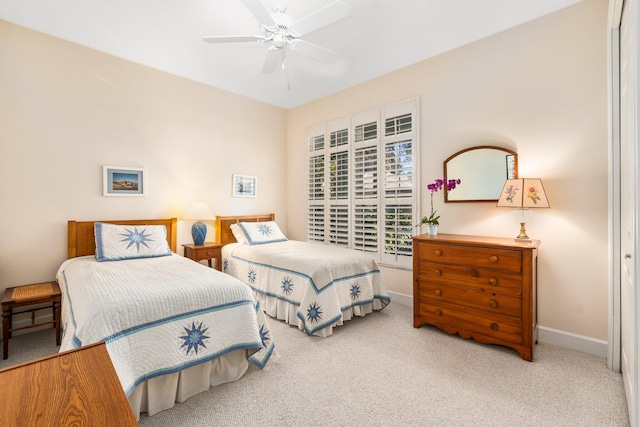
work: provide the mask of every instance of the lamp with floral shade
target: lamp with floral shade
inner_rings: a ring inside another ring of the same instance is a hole
[[[496,207],[509,207],[516,208],[516,214],[517,220],[520,224],[520,232],[515,240],[520,241],[530,241],[531,239],[527,236],[525,228],[530,208],[549,208],[550,206],[541,179],[537,178],[521,178],[517,179],[510,179],[506,180]]]

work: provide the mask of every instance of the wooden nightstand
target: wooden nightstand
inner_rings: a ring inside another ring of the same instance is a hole
[[[215,268],[220,271],[222,271],[221,253],[221,249],[225,244],[210,242],[206,242],[202,245],[190,244],[184,244],[185,257],[189,258],[197,262],[207,259],[209,267],[212,267],[212,262],[211,260],[215,258],[216,262]]]
[[[8,359],[8,341],[13,331],[35,327],[48,324],[53,324],[56,331],[56,345],[60,346],[60,317],[61,291],[56,281],[6,288],[1,301],[2,313],[3,335],[3,359]],[[31,312],[31,325],[15,328],[12,327],[12,319],[13,315],[26,312]],[[49,308],[53,308],[53,320],[39,323],[35,323],[35,311]],[[15,308],[47,303],[51,304],[44,307],[40,307],[18,311],[14,311]]]

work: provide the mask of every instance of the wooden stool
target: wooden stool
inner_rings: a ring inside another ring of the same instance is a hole
[[[3,339],[3,359],[8,359],[8,341],[13,331],[41,326],[47,324],[52,324],[56,330],[56,345],[59,346],[61,338],[60,323],[61,291],[57,282],[54,281],[15,287],[7,288],[4,293],[1,301],[2,313]],[[12,315],[31,311],[31,325],[15,328],[12,327]],[[35,323],[35,311],[48,308],[53,307],[53,320],[39,323]],[[18,311],[14,311],[14,308],[39,304],[50,303],[51,306],[42,307]]]

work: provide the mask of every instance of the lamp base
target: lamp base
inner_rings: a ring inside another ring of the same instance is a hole
[[[525,228],[525,223],[523,222],[520,223],[521,227],[520,230],[520,234],[514,239],[517,241],[531,241],[531,239],[527,236]]]
[[[203,222],[199,221],[192,225],[192,236],[193,240],[196,245],[201,245],[204,243],[206,236],[207,229],[206,226]]]

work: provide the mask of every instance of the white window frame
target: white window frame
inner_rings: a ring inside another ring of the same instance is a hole
[[[410,269],[412,265],[412,236],[418,232],[415,226],[420,212],[419,175],[420,122],[419,115],[419,98],[413,98],[405,101],[315,126],[306,130],[307,142],[307,239],[311,242],[333,244],[370,253],[381,265]],[[410,114],[410,131],[406,131],[407,123],[400,118],[397,123],[397,132],[387,136],[385,123],[388,119],[401,117]],[[340,195],[344,195],[346,190],[346,197],[336,197],[331,177],[344,179],[343,168],[348,163],[347,188],[338,186]],[[332,158],[349,158],[346,163],[332,164]],[[324,175],[324,192],[316,181],[320,175]],[[395,191],[387,194],[387,186],[390,182]],[[410,141],[410,151],[402,145],[403,141]],[[313,170],[315,166],[324,164],[324,170]],[[315,144],[324,138],[324,145]],[[386,147],[394,147],[389,153]],[[388,159],[393,163],[386,167]],[[340,145],[331,144],[339,140]],[[372,167],[375,158],[376,167]]]

